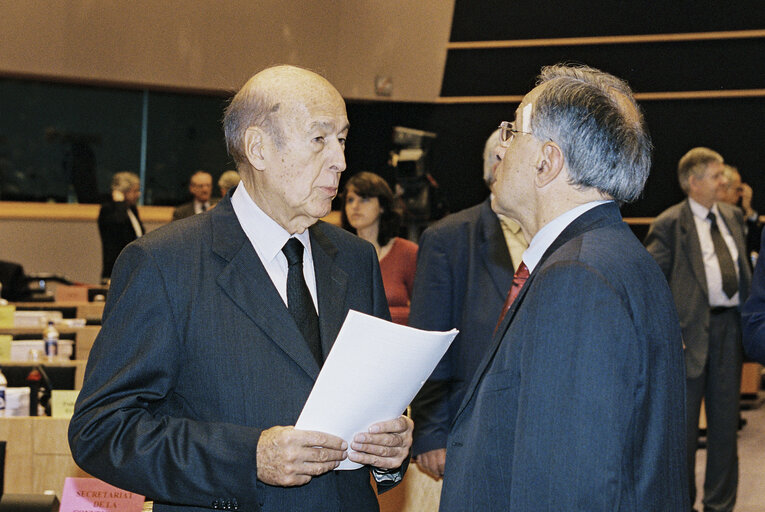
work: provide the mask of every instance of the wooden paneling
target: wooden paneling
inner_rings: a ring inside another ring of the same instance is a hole
[[[29,493],[40,494],[47,490],[53,490],[60,498],[63,488],[64,480],[67,476],[78,477],[90,476],[76,466],[71,456],[67,439],[68,419],[43,417],[31,418],[6,418],[0,417],[0,440],[7,441],[5,468],[5,493]]]
[[[0,33],[4,34],[0,51],[0,74],[84,83],[223,93],[238,89],[255,71],[276,63],[296,64],[323,72],[347,98],[375,99],[374,84],[376,75],[392,76],[394,87],[390,100],[430,101],[438,95],[455,0],[404,1],[345,0],[338,2],[284,2],[277,0],[183,1],[134,0],[128,9],[120,2],[94,2],[90,0],[32,0],[0,3]]]
[[[411,461],[403,480],[399,485],[383,494],[378,496],[380,507],[380,512],[438,512],[442,481],[436,481],[421,471],[415,463]]]
[[[100,205],[96,204],[43,203],[33,202],[0,201],[0,219],[16,220],[75,221],[97,221]],[[143,222],[152,224],[156,223],[163,224],[170,222],[172,218],[173,207],[165,206],[139,206],[139,216]]]
[[[686,33],[660,34],[625,35],[615,36],[566,37],[525,39],[521,40],[481,41],[450,42],[447,46],[448,50],[469,49],[488,49],[555,46],[604,45],[636,43],[718,40],[723,39],[734,39],[757,38],[765,37],[765,30],[744,30],[742,31],[704,32]]]

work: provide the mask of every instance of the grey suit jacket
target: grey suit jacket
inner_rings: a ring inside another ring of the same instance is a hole
[[[368,470],[329,472],[300,487],[272,487],[257,480],[256,448],[261,431],[276,425],[294,425],[320,369],[240,225],[227,196],[213,210],[158,228],[127,247],[117,261],[104,313],[102,329],[91,351],[84,382],[70,426],[70,443],[75,461],[87,472],[124,489],[143,494],[155,501],[154,511],[188,511],[237,505],[243,511],[333,510],[376,511],[378,507]],[[339,228],[321,222],[309,228],[316,274],[321,339],[327,354],[349,309],[389,319],[377,258],[372,246]]]
[[[189,217],[195,215],[194,204],[193,199],[192,201],[182,204],[176,207],[173,212],[172,220],[178,220]],[[211,208],[217,204],[218,199],[210,199]]]
[[[665,275],[673,294],[679,317],[685,345],[686,373],[689,378],[699,377],[705,366],[709,344],[709,297],[700,244],[690,205],[687,199],[666,210],[655,219],[645,239],[646,248],[656,260]],[[743,305],[748,296],[751,279],[751,271],[745,245],[745,235],[743,231],[743,217],[740,209],[724,203],[717,203],[722,219],[735,241],[738,250],[739,290],[740,304]]]
[[[461,331],[412,404],[412,415],[415,422],[413,455],[439,448],[446,448],[446,441],[451,423],[478,364],[482,360],[489,345],[513,276],[513,265],[497,215],[491,209],[490,198],[483,203],[448,216],[427,229],[420,238],[416,274],[408,325],[422,329],[443,331],[456,328]]]
[[[687,509],[688,495],[685,456],[685,429],[683,356],[678,321],[667,283],[657,266],[621,218],[617,205],[608,202],[581,215],[560,234],[531,274],[502,323],[465,396],[449,436],[441,511],[527,512],[544,510],[621,512],[676,511]]]

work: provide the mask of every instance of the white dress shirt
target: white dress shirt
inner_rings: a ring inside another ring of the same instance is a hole
[[[720,268],[711,235],[711,222],[707,217],[710,210],[689,197],[689,202],[700,244],[708,290],[710,307],[731,307],[738,306],[740,301],[738,290],[730,299],[724,292],[722,286],[722,278]],[[737,279],[739,275],[738,258],[739,254],[734,240],[715,203],[711,209],[715,216],[721,234],[728,248],[736,270]]]
[[[209,209],[211,205],[210,201],[202,202],[195,199],[194,202],[194,210],[195,214],[198,214],[203,212]]]
[[[287,279],[288,265],[286,257],[281,250],[291,236],[286,230],[270,217],[252,200],[241,182],[231,197],[232,206],[242,228],[252,245],[284,302],[287,306]],[[303,270],[305,280],[318,313],[316,293],[316,282],[309,233],[306,229],[302,234],[295,234],[294,238],[300,240],[304,247]]]
[[[273,283],[286,305],[288,304],[287,293],[287,281],[288,263],[282,249],[290,237],[288,232],[259,208],[246,191],[243,183],[240,182],[232,196],[231,200],[233,208],[242,228],[247,236],[269,275]],[[309,233],[307,229],[303,233],[293,235],[304,245],[303,270],[305,280],[318,313],[316,293],[316,282]],[[398,482],[404,477],[399,470],[387,470],[371,466],[372,472],[374,478],[377,482],[390,481]]]
[[[138,219],[135,215],[130,207],[127,207],[127,213],[128,217],[134,230],[137,238],[141,237],[143,235],[143,231],[141,227],[140,223]]]

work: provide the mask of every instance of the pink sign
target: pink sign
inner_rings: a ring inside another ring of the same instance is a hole
[[[141,512],[144,501],[144,496],[138,494],[125,491],[94,478],[82,478],[66,477],[59,512]]]

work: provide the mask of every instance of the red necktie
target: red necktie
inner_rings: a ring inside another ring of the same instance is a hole
[[[506,299],[500,316],[494,331],[498,328],[529,276],[529,271],[524,262],[521,262],[513,277],[513,282]]]

